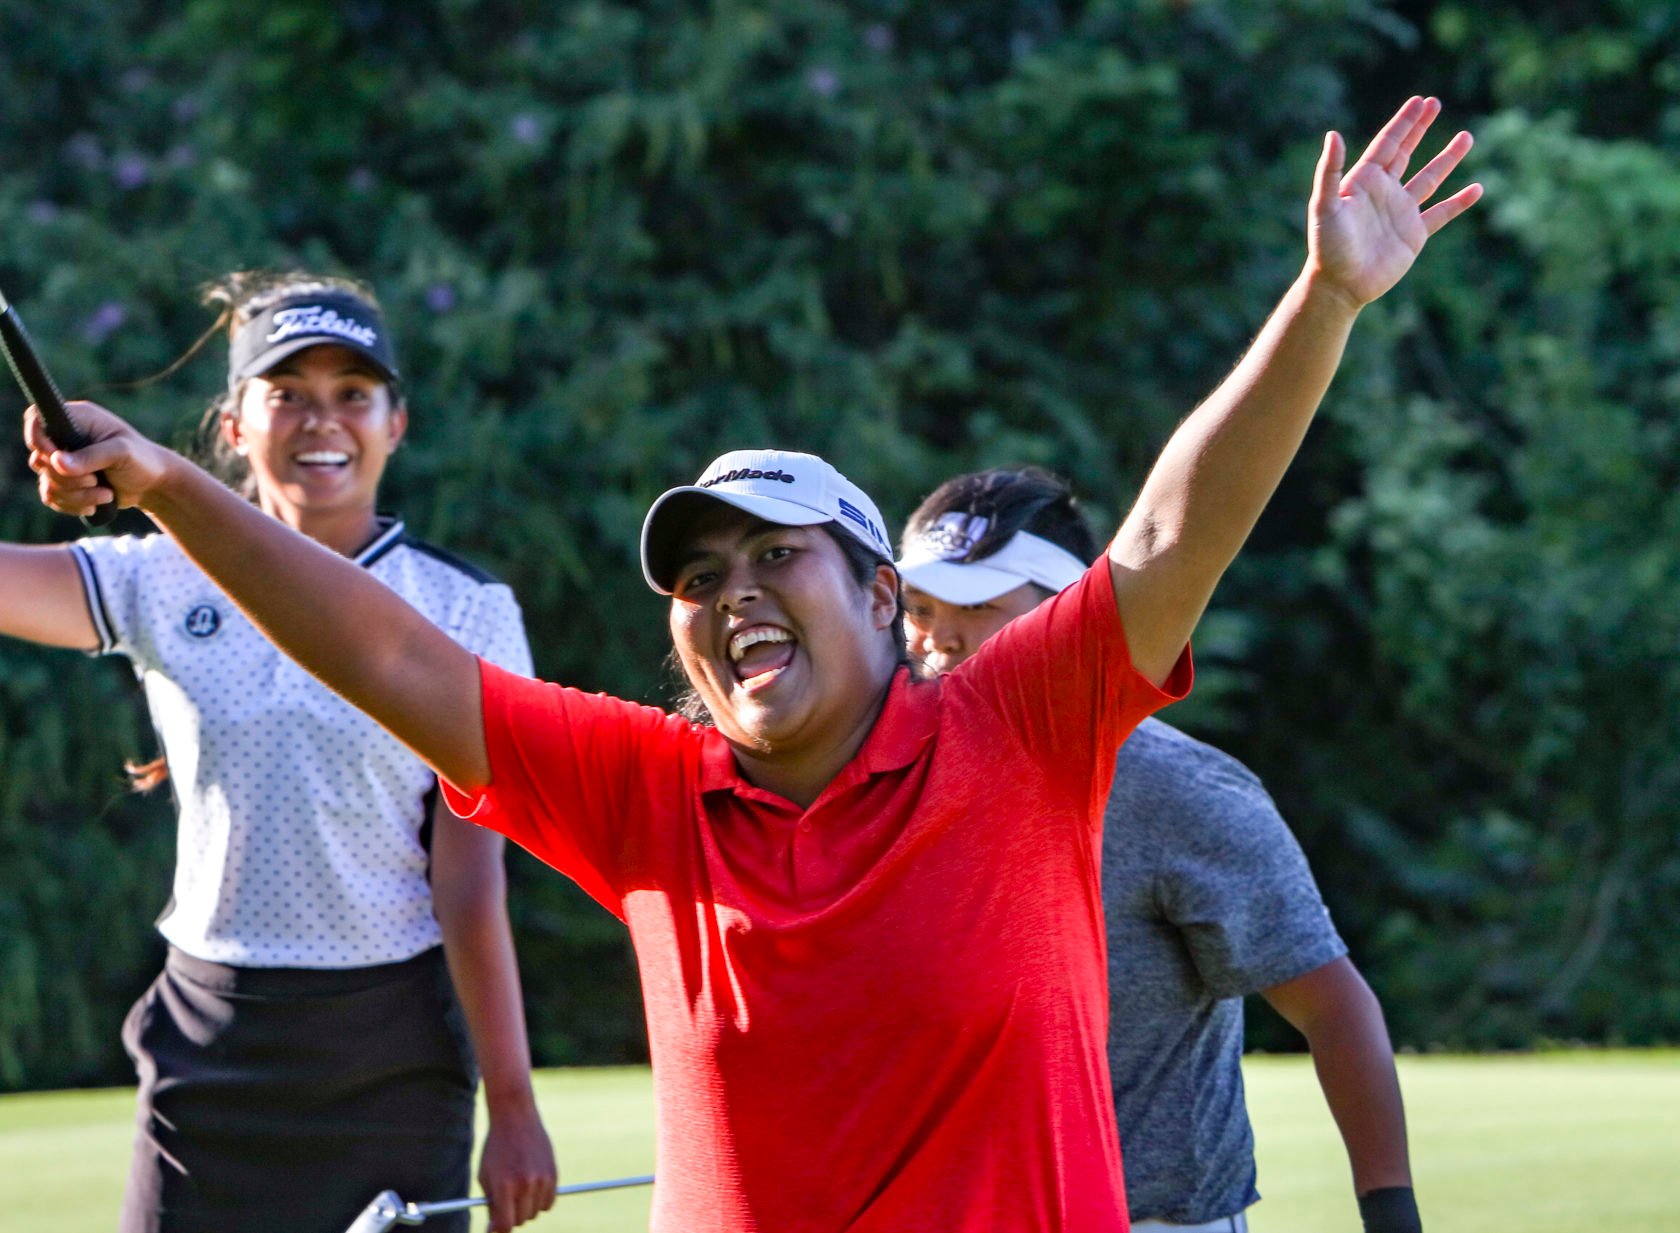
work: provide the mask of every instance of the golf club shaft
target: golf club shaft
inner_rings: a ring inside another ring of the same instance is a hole
[[[16,311],[0,292],[0,347],[20,387],[42,414],[49,434],[60,449],[73,451],[89,444],[88,439],[69,416],[64,400],[51,376],[40,360]],[[90,525],[102,525],[111,521],[118,509],[114,499],[98,507],[83,520]],[[108,487],[102,473],[96,477]]]
[[[445,1214],[487,1205],[490,1201],[485,1195],[470,1198],[424,1203],[409,1203],[405,1206],[404,1215],[426,1217]],[[558,1186],[555,1191],[556,1196],[561,1196],[648,1185],[654,1182],[653,1174]]]

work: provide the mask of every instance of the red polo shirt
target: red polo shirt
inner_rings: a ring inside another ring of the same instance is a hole
[[[449,791],[456,812],[499,830],[569,876],[628,924],[639,959],[658,1102],[658,1156],[653,1228],[660,1233],[878,1233],[935,1230],[980,1233],[1114,1233],[1128,1228],[1106,1065],[1107,999],[1098,855],[1102,812],[1118,744],[1143,717],[1189,688],[1188,653],[1163,692],[1135,672],[1127,654],[1105,560],[1078,584],[1010,625],[943,682],[915,683],[901,670],[863,748],[807,810],[745,782],[723,737],[661,711],[480,668],[493,786],[472,798]]]

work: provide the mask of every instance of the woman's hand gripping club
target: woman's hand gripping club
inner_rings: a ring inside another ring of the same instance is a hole
[[[0,348],[18,384],[43,417],[54,440],[65,449],[79,449],[89,441],[70,416],[58,387],[37,354],[15,308],[0,293]],[[114,500],[106,500],[82,516],[89,525],[105,525],[115,517],[118,507]]]
[[[31,407],[25,414],[24,439],[30,450],[29,465],[35,473],[42,503],[59,512],[92,520],[99,511],[136,506],[164,480],[176,455],[145,438],[121,419],[93,402],[70,403],[87,436],[87,444],[68,449],[54,436],[40,407]]]

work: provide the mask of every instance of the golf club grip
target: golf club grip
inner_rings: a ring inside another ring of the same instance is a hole
[[[42,414],[51,437],[60,449],[74,451],[88,444],[88,439],[69,416],[63,398],[51,376],[41,362],[15,309],[0,296],[0,347],[21,389]],[[106,525],[115,517],[118,507],[114,499],[99,506],[82,520],[90,526]],[[102,472],[95,476],[101,484],[109,487]]]

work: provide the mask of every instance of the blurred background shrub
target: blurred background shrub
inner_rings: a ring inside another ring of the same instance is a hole
[[[1340,0],[1035,0],[538,4],[513,0],[59,1],[4,13],[0,273],[69,392],[102,398],[164,438],[182,442],[222,377],[220,344],[166,382],[122,389],[182,353],[210,323],[195,288],[228,268],[301,266],[360,274],[382,291],[411,380],[414,429],[386,492],[415,530],[499,573],[522,597],[541,675],[653,702],[665,698],[663,608],[638,577],[635,537],[648,500],[725,448],[771,443],[825,453],[900,520],[942,477],[977,466],[1039,462],[1071,478],[1101,525],[1115,524],[1171,426],[1224,374],[1299,266],[1309,171],[1326,127],[1362,142],[1409,92],[1436,92],[1481,141],[1469,168],[1490,193],[1362,323],[1321,422],[1199,634],[1200,691],[1171,718],[1253,764],[1299,831],[1342,927],[1408,1047],[1514,1047],[1557,1038],[1636,1043],[1680,1039],[1680,760],[1680,512],[1673,412],[1680,341],[1680,11],[1667,2],[1578,5]],[[147,924],[166,901],[173,837],[168,800],[128,797],[119,764],[154,747],[123,664],[0,645],[0,1089],[128,1080],[115,1029],[162,953]],[[538,1061],[554,1064],[644,1057],[635,974],[621,928],[567,883],[516,853],[512,899]],[[37,508],[15,443],[0,468],[0,537],[38,543],[79,533]],[[1253,1043],[1287,1048],[1289,1032],[1259,1014]]]

